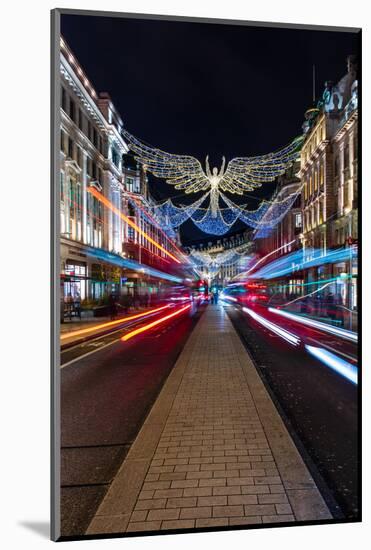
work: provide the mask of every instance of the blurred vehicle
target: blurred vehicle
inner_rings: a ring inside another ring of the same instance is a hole
[[[235,283],[225,288],[220,295],[220,299],[227,302],[233,302],[244,306],[257,304],[262,305],[266,305],[269,299],[267,287],[265,284],[257,282],[249,282],[247,283]]]

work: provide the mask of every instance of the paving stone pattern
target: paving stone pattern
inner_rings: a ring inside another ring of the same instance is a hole
[[[253,365],[223,309],[210,305],[196,327],[118,474],[91,523],[87,533],[131,532],[247,525],[315,519],[330,519],[331,515],[280,418]]]

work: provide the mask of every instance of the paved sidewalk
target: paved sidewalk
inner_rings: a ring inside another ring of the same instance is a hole
[[[197,325],[91,523],[85,534],[115,533],[215,527],[331,519],[331,515],[283,423],[239,337],[221,306],[209,306]]]

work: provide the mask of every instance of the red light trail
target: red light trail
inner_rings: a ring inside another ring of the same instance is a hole
[[[143,236],[157,248],[165,254],[173,259],[176,263],[180,264],[182,262],[173,255],[153,239],[144,231],[133,221],[128,217],[121,212],[107,199],[93,187],[90,187],[86,190],[90,193],[95,197],[114,213],[117,215],[137,232]]]
[[[151,329],[152,328],[164,322],[169,319],[181,314],[183,312],[188,309],[190,309],[191,305],[187,305],[176,311],[162,318],[152,322],[144,326],[134,330],[128,333],[121,338],[122,341],[126,341],[139,334]]]
[[[61,340],[67,339],[71,337],[79,336],[85,334],[87,334],[100,329],[115,326],[124,322],[147,316],[154,313],[161,311],[170,307],[170,304],[164,306],[150,310],[137,314],[121,318],[120,319],[104,323],[83,329],[64,334],[60,336]]]

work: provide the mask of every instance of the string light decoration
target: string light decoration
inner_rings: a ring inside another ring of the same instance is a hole
[[[203,196],[192,204],[177,206],[169,199],[163,203],[154,207],[154,213],[163,220],[165,227],[177,228],[190,218],[202,232],[215,235],[224,235],[238,219],[250,227],[272,227],[280,221],[297,196],[291,200],[277,201],[276,207],[272,209],[270,201],[263,201],[255,211],[246,210],[246,205],[239,206],[226,197],[222,191],[240,195],[261,186],[263,182],[272,182],[278,176],[283,174],[297,159],[304,137],[300,136],[282,149],[265,155],[250,157],[238,157],[231,160],[225,170],[225,156],[220,171],[216,168],[210,169],[208,157],[206,157],[205,172],[198,160],[191,156],[171,154],[145,144],[123,129],[123,134],[138,163],[147,171],[188,194],[204,191]],[[209,197],[209,204],[206,209],[200,206]],[[226,207],[219,206],[221,201],[225,203]],[[270,214],[267,219],[268,210]]]
[[[236,204],[222,193],[218,192],[221,200],[225,203],[226,207],[222,207],[218,204],[215,217],[212,211],[211,204],[206,208],[202,208],[202,203],[206,200],[210,193],[207,193],[198,200],[190,205],[184,205],[180,207],[174,205],[170,199],[160,205],[154,207],[156,214],[164,220],[164,224],[173,227],[177,227],[189,219],[202,231],[206,233],[220,236],[228,232],[237,220],[241,221],[245,224],[260,231],[269,231],[279,223],[287,212],[291,207],[301,190],[300,189],[282,200],[262,201],[256,210],[247,210],[246,205],[240,206]]]
[[[215,255],[211,255],[210,253],[197,250],[191,250],[190,255],[195,263],[196,265],[208,267],[214,264],[218,266],[221,266],[225,264],[232,264],[240,260],[241,256],[245,255],[250,247],[250,243],[246,243],[238,247],[224,251]]]
[[[271,182],[278,176],[283,174],[294,162],[298,157],[299,150],[304,140],[303,136],[298,137],[285,147],[275,152],[264,155],[251,157],[236,157],[230,161],[225,170],[225,156],[219,173],[217,168],[210,169],[207,155],[206,160],[206,174],[197,158],[191,156],[171,154],[145,144],[123,129],[123,135],[134,154],[137,161],[148,171],[157,177],[165,179],[167,183],[174,185],[176,189],[182,190],[187,194],[202,191],[211,191],[212,213],[216,213],[214,206],[216,202],[216,191],[220,190],[234,194],[243,195],[244,192],[260,187],[263,182]]]

